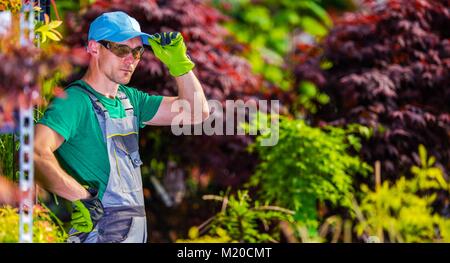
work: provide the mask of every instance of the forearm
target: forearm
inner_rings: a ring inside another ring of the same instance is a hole
[[[209,107],[202,87],[199,81],[193,72],[189,70],[189,72],[181,76],[175,78],[178,86],[178,98],[187,101],[189,104],[191,113],[195,113],[194,110],[200,112],[202,117],[202,120],[206,119],[209,115]]]
[[[88,198],[90,195],[87,190],[72,177],[63,170],[60,166],[57,160],[52,152],[48,152],[44,153],[40,152],[34,152],[35,158],[34,158],[36,170],[36,179],[39,185],[40,185],[45,189],[62,197],[70,201]]]

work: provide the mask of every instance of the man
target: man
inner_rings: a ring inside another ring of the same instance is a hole
[[[138,22],[123,12],[103,13],[90,24],[87,51],[90,55],[89,67],[82,79],[70,84],[66,90],[67,98],[55,98],[49,106],[43,117],[36,126],[35,137],[35,162],[38,173],[36,179],[45,189],[73,202],[71,237],[76,241],[87,242],[146,242],[146,222],[140,166],[142,164],[138,149],[138,130],[146,125],[170,125],[174,117],[181,114],[186,124],[197,124],[205,120],[209,115],[209,108],[200,83],[192,71],[194,64],[186,54],[186,48],[181,34],[172,32],[152,35],[141,32]],[[168,68],[171,75],[175,77],[178,88],[178,96],[174,97],[152,96],[132,88],[125,86],[129,81],[144,52],[143,44],[150,45],[154,53]],[[190,106],[178,111],[172,111],[172,105],[183,100]],[[194,114],[194,104],[202,109],[202,114]]]

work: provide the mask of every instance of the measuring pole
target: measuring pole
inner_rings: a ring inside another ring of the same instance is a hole
[[[22,198],[20,202],[19,229],[19,243],[33,243],[33,217],[34,195],[33,197],[34,181],[33,150],[34,132],[33,104],[29,103],[26,108],[20,107],[19,114],[20,126],[19,135],[20,139],[19,162],[20,171],[19,184]],[[34,17],[33,0],[23,0],[20,15],[20,46],[33,45],[34,33]],[[25,85],[23,93],[27,98],[31,98],[31,88]]]

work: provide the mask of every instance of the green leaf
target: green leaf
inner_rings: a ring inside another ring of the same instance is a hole
[[[294,10],[283,10],[279,12],[274,19],[277,23],[278,24],[286,24],[288,23],[293,25],[297,25],[300,21],[300,17],[298,13]]]
[[[316,20],[314,18],[308,17],[303,17],[301,20],[301,24],[304,31],[314,36],[322,37],[326,35],[328,32],[328,30],[321,24]]]
[[[427,163],[427,154],[426,149],[421,143],[419,146],[419,154],[422,166],[426,167]]]
[[[50,27],[49,29],[49,26],[44,24],[44,25],[41,26],[36,29],[35,28],[35,32],[44,32],[49,31]]]
[[[327,27],[331,28],[333,25],[331,18],[330,18],[325,9],[324,9],[319,5],[316,3],[312,1],[301,1],[299,4],[300,6],[313,12]]]
[[[317,93],[317,89],[315,84],[309,81],[302,81],[299,85],[299,93],[303,96],[308,97],[306,98],[311,98],[315,97]]]
[[[191,227],[188,232],[188,236],[190,239],[194,239],[198,237],[199,235],[199,229],[196,227]]]
[[[427,164],[429,167],[434,165],[434,164],[436,160],[434,156],[431,156],[429,159]]]
[[[62,21],[56,20],[55,21],[51,21],[48,25],[50,29],[54,29],[58,27],[62,24]]]
[[[266,68],[264,72],[265,77],[270,81],[274,83],[276,83],[282,81],[284,75],[282,69],[278,67],[269,65],[266,65]]]
[[[322,104],[327,104],[328,102],[329,104],[330,98],[327,94],[323,93],[322,93],[317,97],[318,102]]]
[[[61,33],[54,29],[50,29],[50,31],[57,35],[59,39],[62,39],[63,37]]]
[[[265,7],[261,6],[253,6],[255,7],[248,8],[246,13],[244,15],[244,19],[249,23],[254,24],[258,26],[263,30],[267,30],[271,29],[272,25],[270,14],[269,10]]]
[[[322,62],[321,60],[320,67],[321,69],[326,70],[327,70],[333,67],[333,63],[331,61],[327,60],[323,60]]]
[[[42,36],[41,43],[45,43],[47,39],[47,35],[46,34],[42,34]]]
[[[48,31],[43,34],[45,35],[49,38],[55,41],[59,41],[60,39],[56,34],[50,31]]]

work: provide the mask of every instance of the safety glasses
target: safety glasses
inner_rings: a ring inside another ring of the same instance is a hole
[[[143,46],[140,46],[133,49],[130,47],[126,45],[116,43],[105,40],[101,40],[97,42],[99,43],[118,57],[123,58],[127,56],[131,53],[132,53],[134,59],[141,59],[142,56],[145,50]]]

